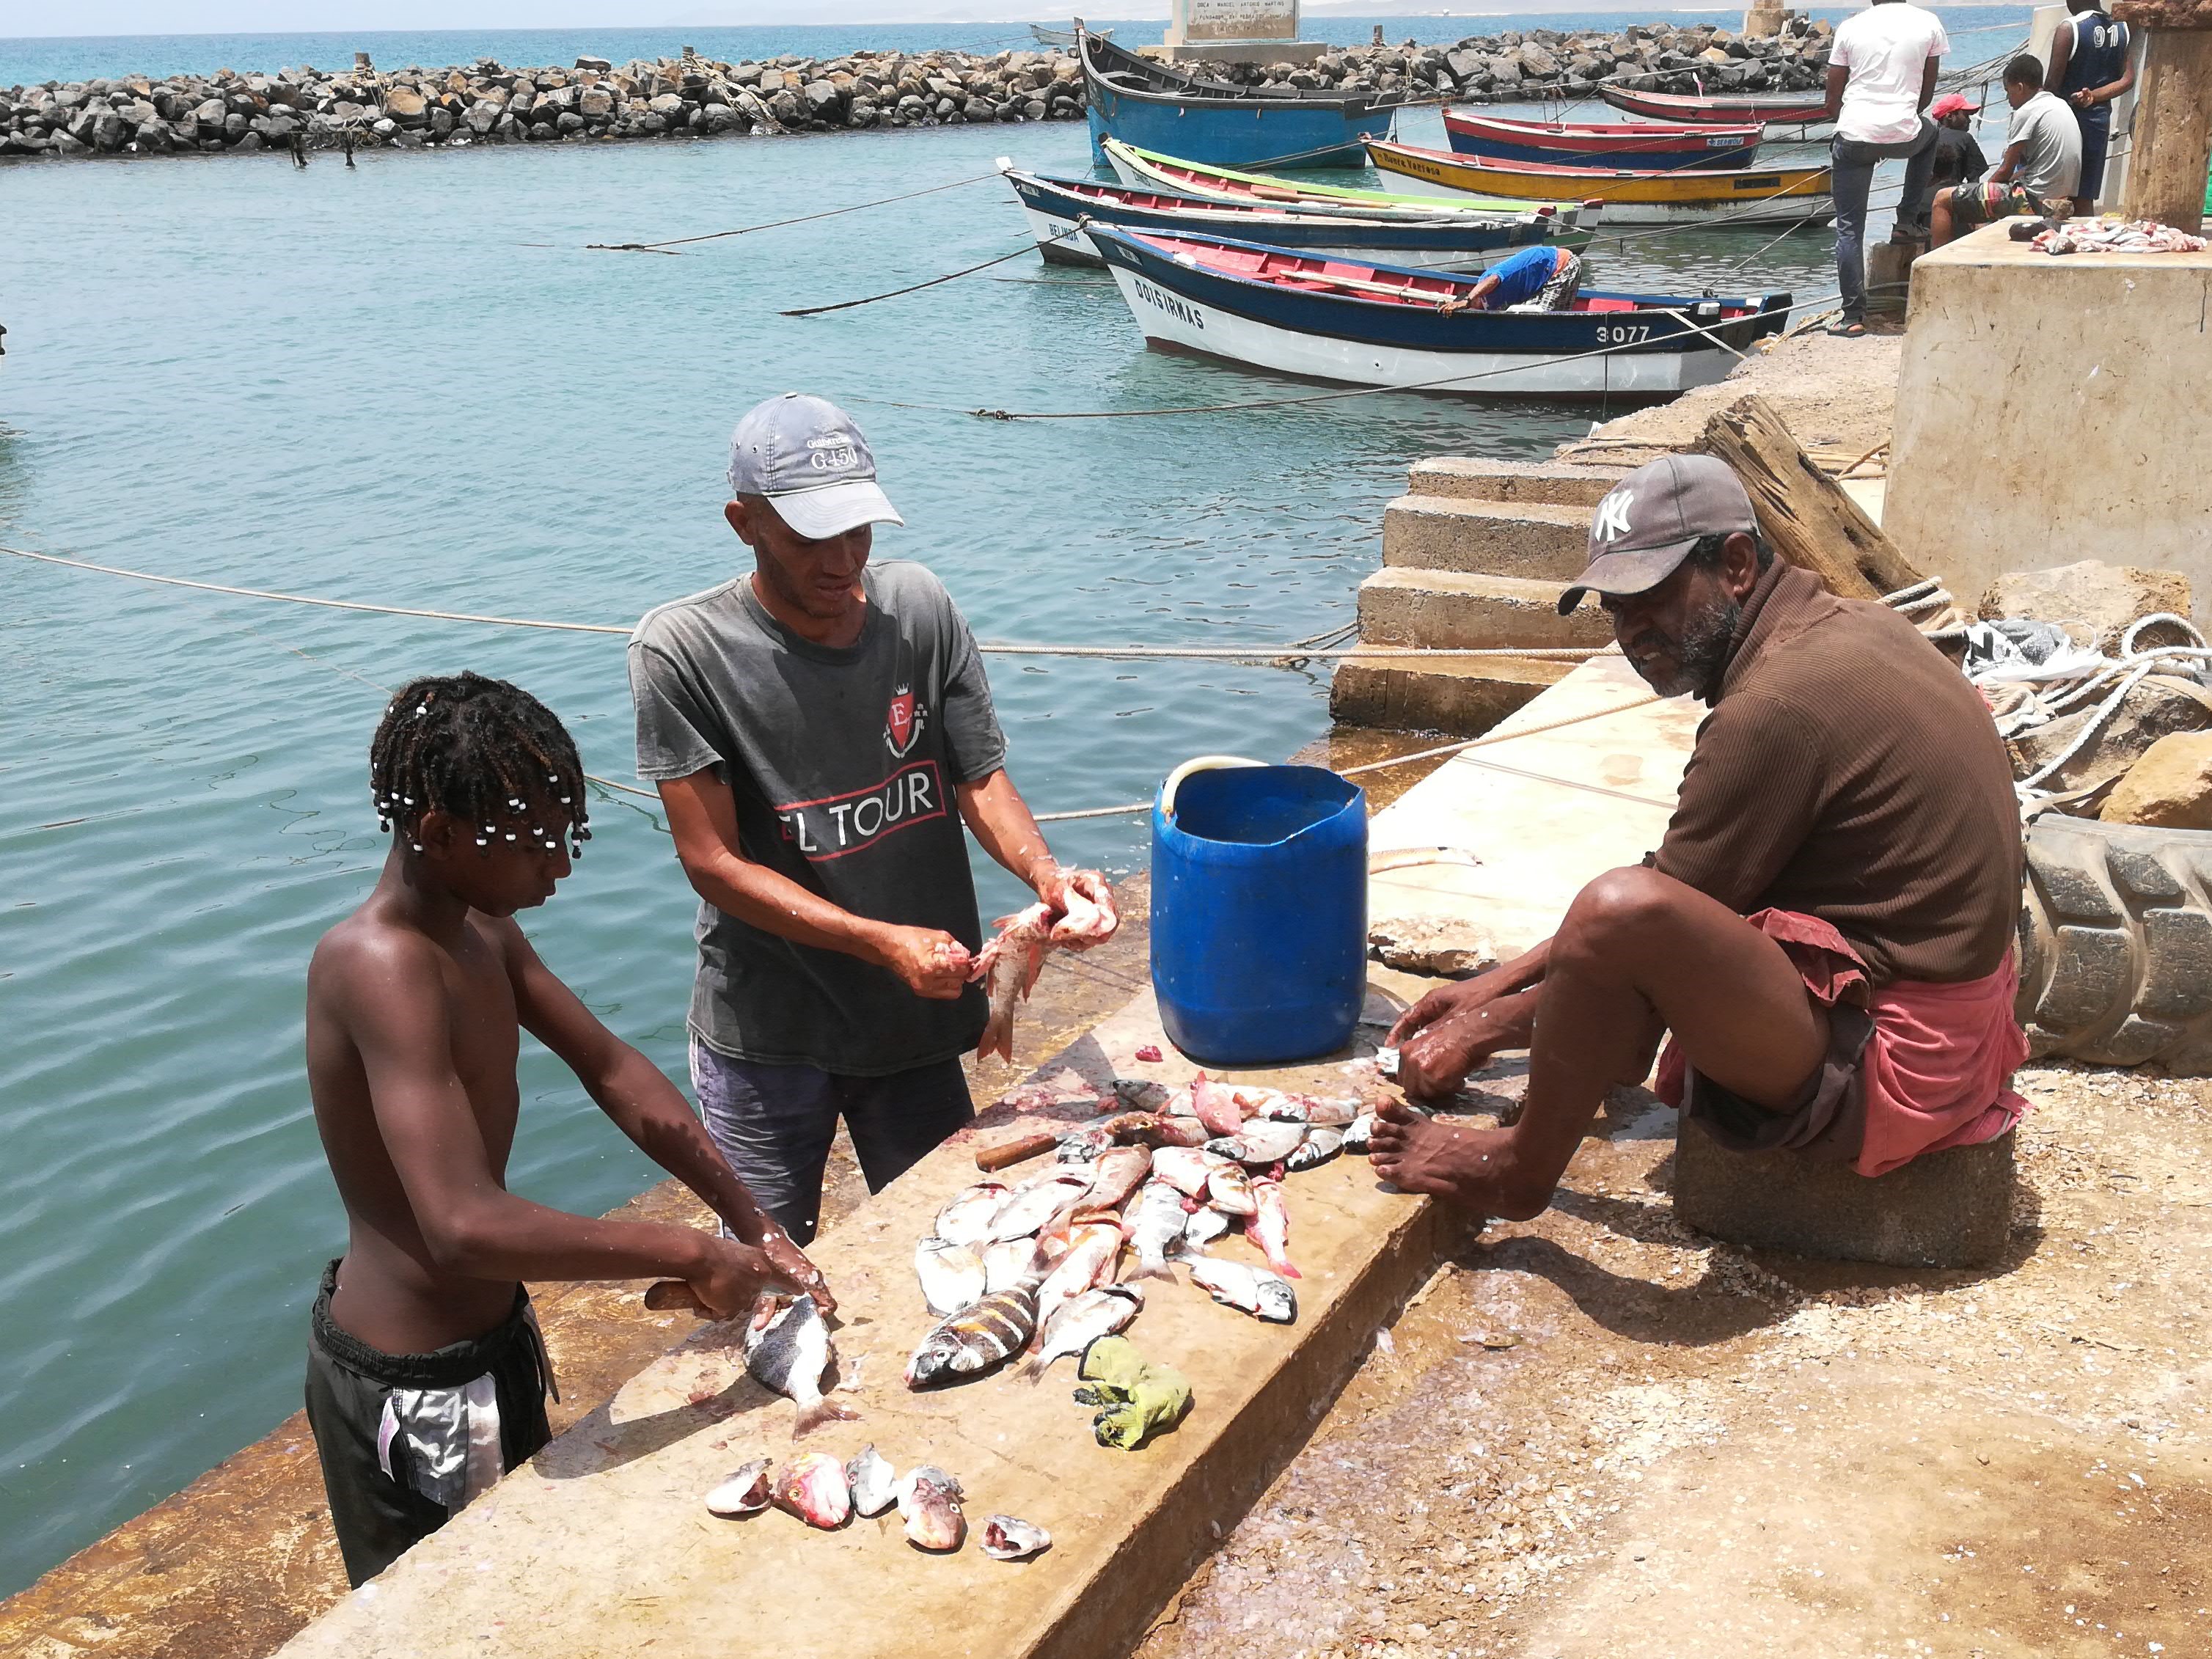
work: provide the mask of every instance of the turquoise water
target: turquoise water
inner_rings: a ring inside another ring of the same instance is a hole
[[[985,639],[1188,643],[1298,639],[1346,621],[1408,461],[1439,451],[1539,457],[1601,411],[1391,397],[1171,419],[1003,424],[884,402],[1041,410],[1134,409],[1295,395],[1313,388],[1146,350],[1105,278],[1018,262],[913,297],[811,321],[777,310],[893,289],[1018,247],[1022,221],[996,181],[667,258],[578,251],[766,221],[986,173],[999,153],[1048,169],[1085,166],[1085,134],[1074,125],[790,140],[367,155],[359,167],[191,158],[1,168],[0,542],[219,581],[438,608],[625,623],[650,605],[726,578],[741,550],[718,517],[726,435],[750,402],[793,386],[851,401],[908,523],[878,546],[933,565]],[[518,679],[568,719],[592,772],[629,778],[631,732],[619,641],[302,610],[161,589],[0,557],[0,1593],[10,1590],[265,1431],[295,1407],[305,1304],[342,1224],[306,1107],[300,1070],[301,972],[315,939],[365,892],[383,853],[365,789],[365,745],[388,686],[409,673],[471,667]],[[1015,778],[1041,810],[1139,799],[1176,759],[1217,750],[1278,757],[1326,728],[1326,677],[1256,667],[994,659]],[[528,926],[547,958],[615,1028],[680,1079],[692,903],[646,804],[607,796],[579,873]],[[538,1200],[597,1212],[653,1178],[555,1064],[532,1052],[513,1184]],[[1826,239],[1736,233],[1653,238],[1599,254],[1607,285],[1826,291]],[[1063,826],[1063,853],[1128,872],[1145,859],[1141,818]],[[1013,896],[994,875],[984,915]],[[1442,142],[1426,112],[1407,136]]]

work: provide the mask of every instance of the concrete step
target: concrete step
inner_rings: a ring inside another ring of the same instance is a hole
[[[1565,584],[1507,576],[1386,566],[1363,581],[1358,603],[1361,641],[1365,643],[1444,647],[1529,649],[1613,643],[1611,621],[1594,603],[1587,602],[1565,617],[1556,613],[1556,600]]]
[[[1340,660],[1333,678],[1330,703],[1332,718],[1338,723],[1405,731],[1433,731],[1455,737],[1479,737],[1571,672],[1576,665],[1565,660],[1512,657],[1462,660],[1438,659],[1417,665],[1394,659],[1354,658]]]
[[[1546,462],[1515,462],[1474,457],[1437,457],[1417,461],[1410,470],[1408,489],[1412,494],[1565,506],[1594,506],[1629,469],[1619,467]]]
[[[1396,498],[1385,510],[1383,537],[1383,565],[1566,581],[1585,568],[1591,512],[1589,507],[1413,494]]]

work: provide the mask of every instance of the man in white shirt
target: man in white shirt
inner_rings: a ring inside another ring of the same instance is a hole
[[[1932,98],[1942,55],[1950,44],[1936,15],[1906,0],[1874,0],[1867,10],[1846,20],[1838,29],[1831,50],[1826,78],[1826,112],[1838,125],[1832,154],[1832,194],[1836,211],[1836,252],[1842,315],[1829,332],[1856,337],[1864,333],[1863,239],[1874,168],[1884,159],[1905,159],[1905,188],[1898,209],[1898,234],[1918,240],[1925,221],[1927,192],[1934,161],[1936,125],[1922,113]]]
[[[2003,90],[2013,110],[2003,159],[1982,184],[1962,185],[1938,193],[1932,208],[1932,245],[1941,246],[1957,235],[2002,217],[2064,214],[2079,187],[2083,148],[2081,131],[2069,105],[2044,88],[2043,63],[2033,55],[2023,53],[2012,59],[2003,72]]]

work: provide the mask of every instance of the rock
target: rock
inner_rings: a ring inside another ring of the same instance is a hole
[[[557,118],[556,124],[557,131],[564,136],[582,131],[586,125],[582,117],[574,112],[563,110]]]
[[[1705,61],[1717,64],[1726,64],[1731,62],[1731,54],[1723,49],[1717,47],[1712,47],[1706,50],[1698,55]]]
[[[604,72],[611,70],[613,65],[607,60],[595,57],[580,56],[574,61],[574,68],[580,70],[586,70]]]
[[[2212,830],[2212,732],[2177,733],[2160,738],[2130,767],[2108,796],[2100,815],[2103,822],[2182,830]]]
[[[2189,616],[2192,599],[2188,579],[2179,572],[2116,566],[2096,561],[2084,561],[2069,566],[2001,575],[1982,596],[1978,612],[1982,619],[2021,618],[2053,623],[2066,628],[2078,643],[2115,653],[2126,626],[2145,616],[2162,612]],[[2138,646],[2180,642],[2179,630],[2146,630]]]
[[[1528,78],[1546,80],[1556,78],[1559,72],[1559,60],[1548,51],[1540,46],[1531,44],[1520,46],[1517,59],[1522,75]]]
[[[2072,757],[2039,786],[2056,792],[2078,788],[2120,776],[2161,738],[2179,732],[2197,732],[2212,727],[2212,711],[2203,700],[2204,688],[2154,675],[2138,684]],[[2008,744],[2017,778],[2028,776],[2069,747],[2095,717],[2094,707],[2017,735]]]
[[[1431,915],[1379,920],[1369,924],[1368,939],[1370,957],[1394,969],[1455,978],[1469,977],[1498,965],[1501,957],[1495,939],[1469,922]]]
[[[260,134],[249,131],[231,147],[233,153],[258,153],[265,147]]]
[[[427,121],[427,100],[421,92],[410,87],[396,85],[386,88],[383,105],[386,115],[402,126],[421,126]]]
[[[664,121],[681,121],[686,118],[687,107],[682,97],[672,93],[664,93],[652,99],[648,106],[650,111],[662,118]]]
[[[487,100],[479,100],[469,106],[464,117],[466,125],[479,136],[489,135],[500,124],[504,112],[501,106]]]
[[[104,152],[112,152],[120,148],[130,135],[129,126],[118,113],[111,109],[99,111],[92,121],[92,143],[95,148]]]
[[[842,94],[833,83],[826,80],[817,80],[805,83],[802,89],[805,109],[810,117],[818,118],[839,108],[842,102]]]
[[[600,88],[592,88],[583,90],[578,98],[577,112],[586,120],[600,120],[610,118],[614,112],[614,99],[611,91]]]

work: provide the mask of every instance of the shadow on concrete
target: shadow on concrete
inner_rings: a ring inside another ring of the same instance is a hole
[[[538,1473],[550,1480],[576,1480],[604,1474],[662,1450],[702,1431],[714,1429],[734,1418],[775,1404],[780,1397],[760,1387],[743,1372],[717,1393],[692,1398],[661,1412],[615,1422],[612,1401],[599,1405],[532,1460]]]

